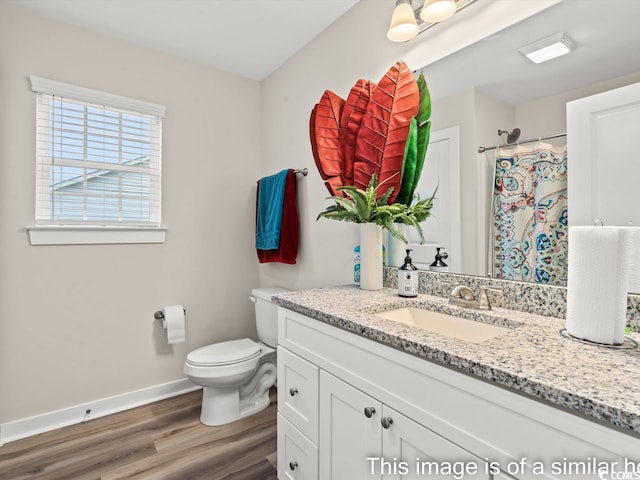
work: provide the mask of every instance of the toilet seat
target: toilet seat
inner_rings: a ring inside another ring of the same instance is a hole
[[[259,344],[248,338],[217,343],[199,348],[189,353],[187,357],[187,363],[194,366],[218,366],[231,365],[247,361],[259,356],[261,353],[261,348]]]

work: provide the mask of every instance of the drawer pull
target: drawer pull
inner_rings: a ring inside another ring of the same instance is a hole
[[[376,411],[374,407],[365,407],[364,409],[364,413],[367,418],[371,418],[375,413]]]
[[[298,389],[296,388],[290,388],[289,392],[292,397],[296,395],[298,393]]]
[[[298,467],[298,463],[295,461],[293,461],[289,463],[290,470],[291,469],[293,471]]]
[[[389,429],[392,423],[393,423],[393,419],[390,417],[383,417],[381,420],[381,424],[383,428],[388,429]]]

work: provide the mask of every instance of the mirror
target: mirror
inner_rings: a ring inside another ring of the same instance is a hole
[[[421,69],[426,77],[433,100],[432,132],[460,125],[460,178],[461,226],[460,269],[450,272],[477,275],[490,275],[489,242],[489,221],[495,159],[495,149],[479,155],[478,146],[491,147],[505,143],[505,135],[497,136],[498,129],[510,131],[517,127],[521,130],[519,142],[566,132],[566,102],[634,83],[640,82],[640,65],[637,54],[640,43],[640,31],[637,27],[637,20],[640,16],[640,2],[629,0],[566,0],[542,12]],[[544,63],[534,64],[517,49],[563,31],[576,42],[576,48],[568,54]],[[566,145],[566,136],[547,141],[557,145]],[[578,169],[580,164],[572,164],[568,153],[569,165]],[[420,262],[430,262],[428,256]]]

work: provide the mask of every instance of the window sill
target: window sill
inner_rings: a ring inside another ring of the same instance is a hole
[[[56,245],[123,244],[164,243],[167,227],[106,226],[67,225],[38,225],[27,227],[31,245]]]

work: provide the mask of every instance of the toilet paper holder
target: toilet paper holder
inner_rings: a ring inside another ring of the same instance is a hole
[[[164,318],[164,312],[160,310],[154,313],[154,318],[157,320],[163,320]],[[183,308],[183,311],[186,316],[186,309]]]

